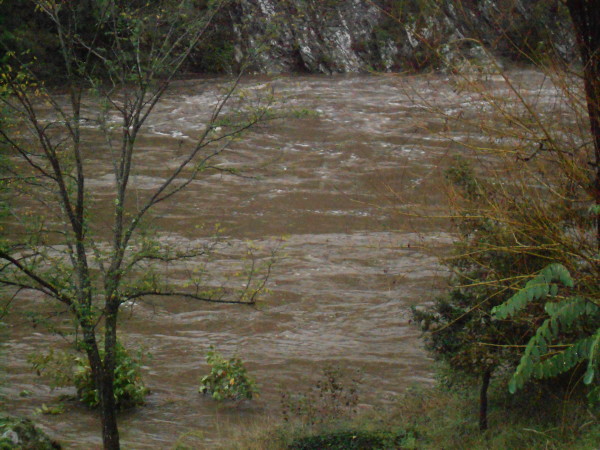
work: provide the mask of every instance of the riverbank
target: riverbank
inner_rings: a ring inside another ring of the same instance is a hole
[[[352,419],[337,421],[326,421],[316,426],[308,426],[299,422],[293,424],[281,422],[277,425],[257,425],[251,430],[233,430],[220,449],[277,449],[294,448],[313,449],[325,447],[339,449],[360,448],[479,449],[597,449],[600,442],[600,420],[589,408],[585,399],[572,392],[557,393],[549,386],[543,387],[539,386],[520,396],[512,396],[506,390],[505,385],[496,385],[490,400],[490,428],[484,432],[479,431],[477,419],[477,387],[450,390],[446,388],[411,388],[398,397],[386,410],[370,411]],[[178,444],[177,449],[195,448],[184,438]],[[369,438],[372,446],[361,446]]]

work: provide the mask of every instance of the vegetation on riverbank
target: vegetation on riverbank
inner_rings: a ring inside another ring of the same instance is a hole
[[[600,420],[588,407],[586,398],[580,392],[558,391],[550,384],[533,386],[520,396],[510,395],[500,383],[493,382],[490,388],[489,429],[480,433],[476,414],[477,408],[477,394],[470,382],[449,386],[441,379],[441,384],[435,388],[413,388],[396,398],[385,408],[367,412],[350,419],[325,421],[316,425],[309,425],[301,422],[283,423],[278,426],[265,426],[265,421],[244,429],[225,427],[217,448],[256,450],[299,448],[311,449],[324,448],[344,449],[353,448],[394,449],[398,448],[415,449],[518,449],[596,449],[600,440]],[[194,448],[193,439],[182,439],[177,449]],[[371,439],[372,445],[352,447],[352,440],[362,441]],[[330,444],[326,448],[322,443],[328,439]],[[276,422],[278,417],[273,417],[269,422]]]
[[[268,420],[263,417],[242,427],[225,423],[220,425],[220,435],[213,443],[214,448],[248,450],[318,449],[327,448],[343,450],[355,448],[368,449],[464,449],[596,449],[600,440],[600,405],[589,403],[583,384],[569,384],[570,374],[554,380],[529,384],[517,395],[510,394],[506,387],[511,375],[507,372],[491,379],[488,396],[488,430],[481,431],[478,418],[479,400],[478,377],[461,375],[444,364],[436,364],[436,385],[432,387],[415,386],[392,398],[383,406],[371,408],[361,403],[360,374],[325,366],[319,379],[313,384],[292,392],[282,391],[280,408],[271,408]],[[187,433],[177,441],[173,448],[180,450],[197,448],[205,442],[202,433]]]

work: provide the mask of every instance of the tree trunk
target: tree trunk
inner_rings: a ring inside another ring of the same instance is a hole
[[[488,426],[487,414],[488,406],[488,401],[487,394],[491,377],[491,372],[492,371],[488,370],[483,373],[482,378],[482,382],[480,392],[480,397],[479,420],[479,429],[482,431],[487,430]]]
[[[594,160],[590,162],[595,170],[594,177],[590,184],[596,206],[600,208],[600,0],[567,0],[567,5],[573,24],[579,52],[582,59],[585,90],[594,152]],[[600,248],[600,213],[596,213],[596,219],[597,223],[596,236],[598,248]]]
[[[103,368],[104,368],[100,392],[102,423],[102,432],[104,448],[107,450],[117,450],[120,448],[119,437],[116,414],[116,403],[114,395],[114,373],[116,362],[116,352],[117,340],[116,335],[118,307],[118,302],[112,297],[106,301],[105,324],[105,338],[104,342],[105,348],[104,361]]]
[[[103,445],[105,449],[114,450],[120,449],[120,445],[116,414],[116,404],[114,396],[114,377],[116,338],[116,314],[107,313],[106,324],[111,326],[112,332],[106,332],[104,361],[101,359],[93,326],[86,323],[82,323],[82,327],[84,336],[85,348],[92,373],[93,380],[99,395]],[[109,334],[114,337],[107,339]]]
[[[113,381],[113,374],[106,374],[103,378],[102,387],[100,391],[102,434],[104,449],[109,450],[119,450],[120,448],[119,435],[116,414],[116,406],[114,398]]]

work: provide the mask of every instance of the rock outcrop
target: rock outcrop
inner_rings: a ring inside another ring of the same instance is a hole
[[[315,73],[407,70],[428,67],[439,69],[448,68],[464,58],[485,63],[487,51],[504,59],[518,59],[542,50],[549,51],[550,47],[562,57],[572,58],[574,45],[567,16],[554,2],[547,0],[372,0],[236,0],[228,6],[221,21],[220,40],[222,46],[228,46],[220,54],[229,59],[226,64],[233,70],[240,65],[248,63],[252,71],[264,73],[295,72],[301,71]]]

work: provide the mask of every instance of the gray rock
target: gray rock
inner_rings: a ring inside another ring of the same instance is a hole
[[[558,53],[565,58],[573,58],[575,45],[566,16],[562,17],[553,10],[550,0],[533,0],[529,2],[510,0],[485,0],[463,3],[464,7],[458,7],[457,2],[446,0],[436,2],[380,0],[373,2],[362,0],[237,0],[227,9],[228,21],[233,41],[232,61],[234,65],[248,64],[250,71],[264,73],[296,72],[327,73],[342,72],[389,71],[428,67],[446,70],[463,70],[467,67],[496,67],[490,59],[492,55],[506,58],[522,56],[516,46],[531,47],[538,44],[533,25],[545,25]],[[385,13],[394,7],[397,20],[392,19]],[[408,5],[404,11],[397,11],[398,4]],[[385,8],[375,7],[375,2]]]

